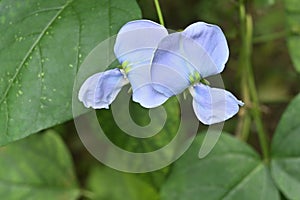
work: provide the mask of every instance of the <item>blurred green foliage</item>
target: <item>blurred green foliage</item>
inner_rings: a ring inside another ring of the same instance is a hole
[[[1,199],[15,200],[22,199],[44,199],[51,200],[55,199],[60,200],[74,200],[79,198],[80,192],[71,157],[64,143],[64,142],[56,132],[50,130],[44,133],[34,135],[22,140],[18,141],[0,149],[0,195]]]

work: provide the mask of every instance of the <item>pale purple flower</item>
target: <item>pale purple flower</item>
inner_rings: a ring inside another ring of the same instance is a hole
[[[164,27],[156,23],[149,20],[137,20],[129,22],[122,27],[118,33],[117,36],[114,48],[114,52],[121,65],[121,67],[92,75],[84,82],[80,89],[78,97],[85,107],[91,107],[95,109],[109,108],[109,105],[113,102],[123,86],[129,83],[131,84],[133,95],[133,101],[140,103],[143,107],[150,108],[160,105],[167,100],[167,97],[159,93],[153,89],[151,84],[150,69],[153,54],[159,43],[168,33]]]
[[[133,101],[137,102],[147,108],[152,108],[163,104],[169,97],[179,94],[188,89],[193,97],[193,106],[195,114],[200,121],[205,124],[212,124],[221,122],[230,118],[236,114],[243,103],[228,91],[222,89],[209,87],[206,82],[205,78],[222,72],[228,59],[229,53],[226,39],[221,29],[217,26],[201,22],[195,23],[189,26],[182,32],[168,35],[167,30],[162,26],[154,22],[147,20],[138,20],[127,23],[122,27],[117,36],[114,51],[117,58],[122,67],[91,75],[83,84],[79,92],[79,100],[83,102],[86,107],[99,108],[108,108],[120,91],[123,86],[130,83],[133,91]]]
[[[194,111],[198,119],[203,123],[208,125],[221,122],[230,118],[236,114],[243,103],[228,91],[222,89],[209,87],[205,78],[222,72],[228,59],[229,51],[226,39],[222,31],[218,26],[209,24],[202,22],[198,22],[189,26],[182,32],[174,33],[167,36],[160,42],[156,51],[155,51],[151,66],[151,76],[153,87],[160,93],[168,97],[182,93],[188,88],[193,98],[193,105]]]

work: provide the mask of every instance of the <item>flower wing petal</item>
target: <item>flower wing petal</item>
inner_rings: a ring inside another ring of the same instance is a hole
[[[164,38],[159,44],[155,52],[151,65],[151,79],[153,83],[153,87],[159,92],[163,94],[168,97],[179,94],[185,90],[189,85],[189,76],[194,70],[190,64],[181,51],[180,43],[181,37],[181,33],[173,33]]]
[[[135,66],[127,75],[131,85],[133,93],[133,101],[140,103],[143,107],[149,108],[153,108],[159,106],[165,102],[165,101],[169,98],[164,95],[158,92],[153,88],[150,76],[150,65],[147,63],[143,63],[145,64],[140,64]]]
[[[166,96],[170,96],[178,94],[185,90],[188,86],[192,84],[191,76],[193,76],[197,71],[203,77],[205,77],[211,73],[211,69],[216,67],[214,63],[209,56],[204,48],[200,45],[194,40],[186,36],[181,33],[173,33],[164,38],[159,44],[157,49],[154,54],[152,62],[151,71],[151,78],[155,85],[155,89],[160,92],[166,95]]]
[[[91,107],[95,109],[99,109],[104,108],[108,109],[110,104],[113,102],[117,95],[120,91],[122,87],[128,83],[128,80],[124,78],[124,76],[119,69],[114,69],[95,74],[91,76],[84,82],[79,91],[78,99],[83,102],[84,106],[88,108]]]
[[[234,116],[239,110],[239,106],[243,106],[244,104],[243,102],[238,100],[234,95],[227,91],[222,89],[216,88],[212,88],[206,85],[201,84],[197,84],[190,89],[191,93],[193,97],[193,105],[194,111],[198,119],[204,124],[209,125],[221,122],[226,120]]]
[[[136,20],[126,23],[120,30],[117,35],[117,36],[114,48],[114,52],[120,63],[127,61],[132,64],[148,61],[150,64],[154,51],[161,39],[168,35],[168,33],[165,27],[152,21],[148,20]]]
[[[184,35],[192,39],[197,42],[200,46],[202,46],[211,58],[214,63],[215,63],[215,67],[211,67],[211,69],[204,74],[202,75],[205,77],[212,75],[217,74],[223,71],[224,68],[229,56],[229,50],[227,42],[224,34],[221,29],[218,26],[202,22],[198,22],[193,24],[192,24],[185,29],[182,33]]]

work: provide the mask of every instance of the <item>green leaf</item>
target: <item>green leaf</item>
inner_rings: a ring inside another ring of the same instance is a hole
[[[161,193],[162,200],[181,200],[185,199],[194,200],[202,199],[209,200],[241,200],[266,199],[279,200],[279,194],[273,183],[267,168],[261,161],[259,155],[255,152],[246,144],[228,135],[223,133],[213,150],[207,157],[200,159],[197,157],[199,150],[204,138],[202,134],[198,137],[196,142],[192,146],[178,162],[176,162],[168,180],[164,186]]]
[[[99,123],[103,131],[109,139],[111,141],[118,147],[127,151],[135,153],[142,153],[153,152],[162,148],[163,148],[171,142],[179,131],[179,127],[181,120],[180,105],[176,97],[170,98],[163,106],[166,116],[164,117],[160,115],[162,111],[155,112],[154,109],[147,109],[132,101],[131,96],[128,92],[129,86],[125,86],[112,104],[110,109],[105,109],[97,110],[97,115]],[[146,182],[153,185],[158,189],[162,185],[166,178],[170,169],[167,165],[165,168],[151,172],[140,174],[141,178]],[[153,164],[156,159],[162,160],[166,160],[170,159],[178,148],[176,148],[156,154],[151,161]],[[145,160],[138,159],[134,162],[130,162],[130,166],[145,164]],[[143,138],[145,136],[151,132],[151,136]],[[190,126],[190,133],[191,135],[193,130]],[[132,137],[133,131],[136,135],[136,137]],[[120,160],[120,162],[127,162],[127,160]],[[125,98],[128,98],[126,102]],[[198,126],[197,126],[195,130],[196,131]]]
[[[69,153],[60,137],[54,131],[48,131],[48,132],[31,136],[25,139],[0,148],[0,195],[1,199],[12,200],[20,199],[25,200],[49,200],[62,200],[69,199],[67,200],[77,199],[79,195],[79,191],[76,178],[75,177],[71,158]]]
[[[300,167],[300,147],[299,149],[300,139],[299,135],[300,131],[300,120],[299,116],[300,104],[300,95],[298,95],[290,104],[284,113],[276,130],[275,135],[272,142],[272,160],[271,165],[272,175],[276,183],[283,193],[290,199],[300,199]]]
[[[24,1],[20,0],[1,0],[0,5],[0,58],[1,62],[0,71],[0,145],[19,139],[72,118],[71,104],[73,84],[76,73],[82,61],[93,48],[100,42],[116,33],[122,25],[131,20],[140,18],[140,10],[134,0],[90,0],[87,4],[86,0],[53,0],[49,1],[31,0]]]
[[[287,26],[289,33],[287,40],[288,44],[288,46],[291,58],[295,67],[298,72],[300,72],[300,22],[299,24],[300,18],[300,12],[299,1],[297,0],[285,0],[285,6],[287,22]]]
[[[158,200],[159,198],[157,192],[153,189],[151,185],[148,184],[142,180],[138,178],[136,174],[132,174],[120,172],[106,167],[99,167],[92,170],[88,180],[88,187],[94,194],[92,199],[97,200],[142,200],[140,199],[147,200]]]

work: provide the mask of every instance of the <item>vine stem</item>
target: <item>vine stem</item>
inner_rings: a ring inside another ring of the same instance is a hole
[[[252,98],[253,104],[252,112],[255,124],[256,124],[258,136],[259,137],[260,145],[261,146],[264,159],[269,160],[269,148],[268,143],[267,134],[265,131],[263,123],[261,114],[260,105],[256,88],[255,83],[255,81],[252,67],[249,64],[248,73],[249,71],[248,77],[248,81],[250,94]],[[247,36],[247,41],[252,44],[252,30],[253,24],[251,15],[247,15],[246,20],[247,31],[246,38]]]
[[[155,5],[159,20],[160,24],[164,26],[165,25],[164,22],[163,16],[161,10],[159,2],[159,0],[154,0]]]
[[[249,56],[247,44],[245,34],[246,36],[246,31],[244,23],[246,15],[245,12],[245,8],[242,1],[240,1],[239,8],[239,12],[241,27],[240,31],[241,33],[242,45],[241,50],[239,56],[239,61],[240,69],[239,73],[241,77],[241,85],[242,97],[245,104],[245,106],[241,107],[239,115],[240,115],[239,122],[237,127],[236,134],[238,137],[244,141],[247,141],[250,133],[250,128],[251,122],[252,120],[250,114],[248,106],[252,104],[251,103],[250,94],[248,86],[248,70]]]
[[[260,108],[260,104],[255,83],[254,75],[251,63],[252,48],[253,42],[253,23],[251,15],[246,13],[244,2],[244,0],[239,0],[240,5],[239,10],[240,8],[241,35],[242,41],[242,47],[240,55],[240,64],[242,64],[241,68],[242,72],[241,71],[242,79],[242,85],[243,97],[246,98],[245,101],[246,104],[249,104],[251,113],[255,124],[257,129],[257,132],[264,160],[268,162],[269,160],[269,144],[266,131],[265,131],[262,119]],[[241,131],[242,131],[242,138],[248,137],[250,129],[251,119],[248,111],[246,106],[246,112],[245,116],[243,120]]]

